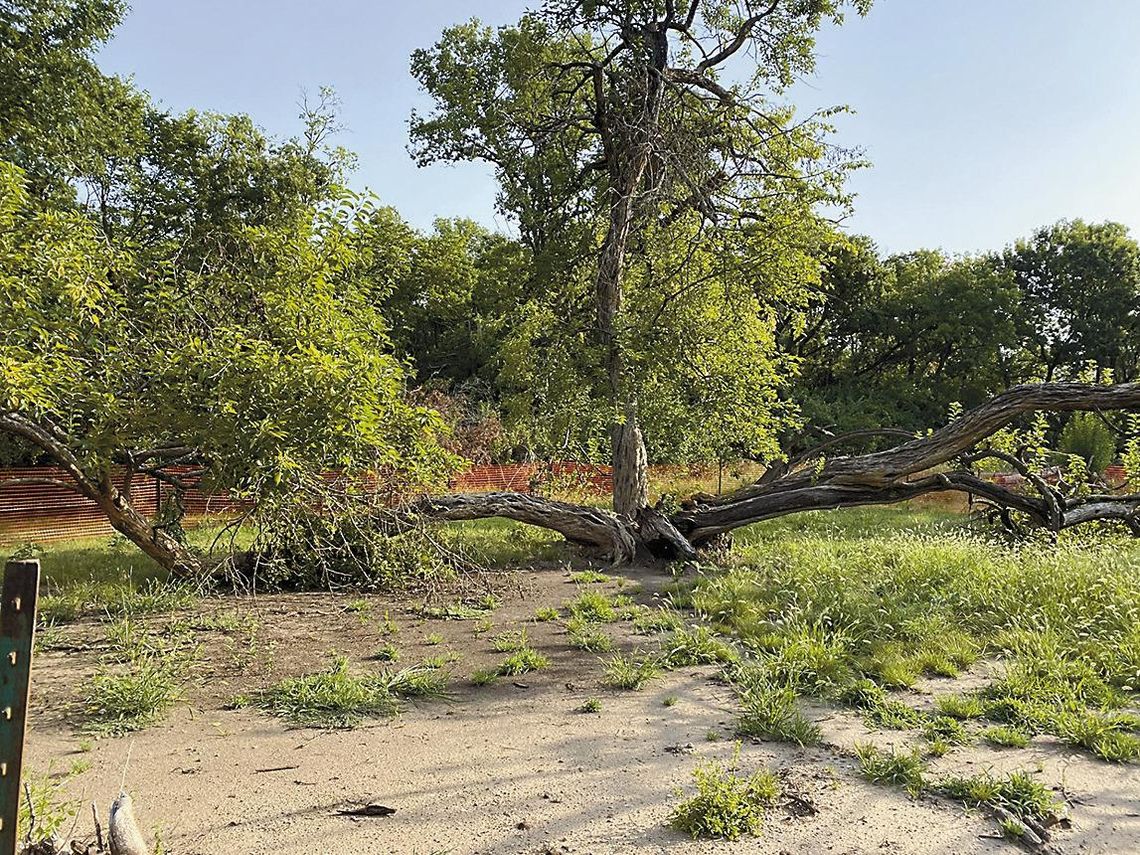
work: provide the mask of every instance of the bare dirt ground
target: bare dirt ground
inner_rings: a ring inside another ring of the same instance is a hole
[[[701,759],[732,760],[735,705],[730,689],[711,680],[712,669],[677,670],[636,693],[601,689],[599,657],[571,648],[559,623],[534,623],[535,609],[567,603],[579,593],[565,569],[553,568],[492,581],[501,604],[493,613],[494,629],[476,636],[474,621],[421,619],[415,603],[369,598],[302,595],[207,600],[195,614],[207,615],[198,665],[181,702],[163,723],[129,736],[84,743],[78,689],[97,669],[104,630],[95,622],[67,627],[62,648],[39,654],[34,669],[28,764],[32,770],[62,772],[79,759],[91,765],[65,785],[70,796],[106,804],[125,773],[144,828],[161,839],[164,852],[198,855],[257,853],[409,853],[415,855],[506,853],[1012,853],[991,817],[939,798],[910,799],[901,791],[864,782],[850,751],[856,740],[903,744],[909,736],[895,731],[870,732],[856,715],[822,706],[809,708],[824,730],[824,745],[807,749],[781,743],[743,743],[739,760],[741,772],[767,765],[783,778],[784,800],[770,812],[761,836],[736,843],[692,841],[667,826],[669,812]],[[229,708],[235,696],[291,676],[326,668],[334,651],[349,656],[359,668],[379,667],[365,658],[386,640],[401,648],[400,666],[453,650],[457,655],[452,701],[411,704],[397,717],[343,732],[296,728],[260,712]],[[1072,828],[1056,833],[1052,850],[1061,853],[1140,853],[1140,769],[1103,763],[1039,737],[1026,749],[959,748],[934,763],[935,772],[1028,769],[1070,802]],[[468,675],[500,660],[490,643],[494,633],[526,625],[531,644],[551,658],[551,668],[484,687],[473,686]],[[336,811],[373,801],[396,809],[390,817],[351,818]],[[623,650],[652,643],[620,623],[608,627]],[[661,580],[648,571],[630,571],[646,603]],[[980,678],[975,673],[956,681],[930,681],[919,690],[946,692]],[[598,714],[575,711],[589,696],[602,699]],[[381,630],[386,612],[400,631],[387,637]],[[89,822],[89,809],[81,814],[80,833]]]

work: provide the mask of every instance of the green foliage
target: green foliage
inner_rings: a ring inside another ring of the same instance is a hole
[[[181,694],[181,680],[176,672],[163,663],[150,660],[135,662],[128,670],[103,669],[93,677],[85,692],[83,702],[89,728],[100,734],[117,735],[141,729],[162,719]]]
[[[602,701],[596,697],[590,697],[579,706],[575,711],[582,713],[599,713],[602,709]]]
[[[983,738],[988,742],[994,745],[1009,747],[1023,748],[1029,745],[1029,736],[1023,732],[1009,727],[999,725],[986,728],[982,733]]]
[[[659,676],[661,669],[660,663],[653,658],[636,654],[624,655],[619,653],[612,656],[604,665],[602,683],[607,687],[626,690],[640,690],[649,682]]]
[[[759,831],[767,808],[775,803],[779,795],[779,787],[776,777],[768,770],[759,770],[746,778],[726,769],[720,763],[710,762],[700,766],[692,772],[697,793],[682,802],[672,811],[669,821],[672,826],[696,839],[703,837],[736,840],[746,835],[754,835]]]
[[[588,622],[612,622],[618,620],[618,616],[613,599],[600,591],[592,590],[587,590],[567,606],[571,616],[580,618]]]
[[[237,703],[253,705],[296,724],[329,728],[354,728],[366,717],[390,717],[398,712],[400,698],[416,697],[433,699],[446,698],[449,675],[444,671],[428,668],[408,668],[393,672],[371,673],[355,673],[345,657],[337,657],[328,670],[285,680],[248,698],[239,699]]]
[[[1117,440],[1114,433],[1096,413],[1073,413],[1059,436],[1058,449],[1065,453],[1077,456],[1083,461],[1087,471],[1095,476],[1100,474],[1116,460]]]
[[[1055,813],[1059,805],[1046,788],[1024,771],[1015,771],[999,779],[986,772],[970,777],[949,777],[939,783],[937,789],[944,794],[973,806],[1002,807],[1019,819],[1043,820]]]
[[[538,622],[549,622],[559,619],[561,615],[561,611],[556,607],[540,607],[535,614],[535,620]]]
[[[926,779],[926,766],[916,751],[900,751],[892,747],[889,752],[885,752],[868,743],[856,743],[855,752],[863,774],[870,782],[903,787],[912,798],[921,795],[929,785]]]
[[[599,653],[610,652],[613,648],[613,640],[605,631],[587,622],[579,617],[572,617],[566,624],[568,635],[568,640],[571,646],[588,652]]]
[[[686,629],[678,629],[673,632],[672,637],[663,643],[664,662],[670,667],[679,667],[708,664],[722,664],[736,661],[740,655],[732,644],[719,637],[705,626],[699,625]]]
[[[773,685],[755,681],[741,689],[740,701],[742,710],[736,725],[737,735],[794,742],[802,746],[819,743],[821,736],[819,727],[804,717],[797,705],[795,693],[790,687]]]
[[[516,676],[538,670],[542,670],[549,666],[549,659],[544,655],[529,646],[524,646],[517,649],[501,661],[497,668],[497,673],[501,676]]]

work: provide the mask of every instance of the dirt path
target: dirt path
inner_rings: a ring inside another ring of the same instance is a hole
[[[497,660],[485,633],[475,638],[470,621],[413,620],[394,603],[375,602],[367,620],[328,597],[277,597],[241,606],[257,616],[254,645],[237,629],[220,633],[184,703],[164,723],[128,737],[99,740],[82,753],[73,717],[55,713],[68,708],[70,692],[97,664],[98,650],[47,653],[37,660],[36,695],[29,744],[31,769],[60,771],[79,758],[91,766],[66,785],[73,796],[105,800],[117,790],[129,745],[131,758],[127,779],[147,831],[157,830],[167,852],[194,855],[257,853],[409,853],[416,855],[487,853],[1011,853],[1017,848],[997,838],[993,820],[941,799],[910,800],[900,791],[863,782],[849,753],[854,741],[899,742],[907,737],[897,732],[869,733],[857,716],[823,707],[810,710],[824,729],[824,746],[804,749],[780,743],[744,743],[739,762],[743,772],[764,765],[778,771],[791,798],[771,811],[761,837],[734,844],[691,841],[666,826],[668,814],[701,759],[732,760],[735,707],[729,689],[710,680],[710,669],[681,669],[635,693],[599,690],[597,658],[570,648],[557,624],[527,624],[533,645],[553,658],[550,669],[480,689],[459,677],[453,702],[412,705],[391,722],[374,722],[352,731],[297,730],[261,713],[224,708],[235,693],[327,664],[331,649],[361,660],[379,642],[378,617],[386,610],[400,625],[401,665],[445,649],[459,653],[458,676]],[[1140,853],[1140,771],[1104,764],[1041,739],[1022,750],[959,749],[935,763],[935,771],[1027,768],[1073,800],[1073,828],[1056,836],[1056,852]],[[577,592],[561,572],[551,571],[500,591],[504,603],[495,613],[496,632],[524,622],[541,606],[560,605]],[[347,818],[336,810],[368,802],[381,802],[397,812],[384,818]],[[626,648],[646,641],[623,627],[615,637]],[[588,696],[602,699],[597,714],[575,711]],[[445,636],[442,644],[425,642],[433,632]],[[210,605],[211,609],[234,610],[233,602]]]

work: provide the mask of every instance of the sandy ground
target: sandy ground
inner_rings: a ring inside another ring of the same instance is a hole
[[[91,623],[66,630],[76,649],[45,652],[36,660],[28,750],[30,769],[60,772],[79,759],[91,766],[67,782],[73,797],[106,802],[117,791],[129,750],[126,778],[145,829],[161,838],[164,852],[198,855],[257,853],[409,853],[413,855],[484,853],[1011,853],[1018,848],[998,838],[993,819],[939,798],[908,799],[902,792],[862,781],[849,749],[855,741],[906,742],[906,733],[868,732],[858,716],[820,706],[809,708],[824,730],[824,746],[804,749],[779,743],[744,743],[738,764],[745,773],[763,765],[780,772],[786,795],[757,838],[731,843],[688,840],[665,823],[700,760],[733,758],[734,698],[706,669],[681,669],[635,693],[601,690],[598,658],[569,648],[558,624],[527,624],[532,644],[552,658],[550,669],[479,689],[465,676],[498,660],[487,634],[476,639],[470,621],[420,621],[403,604],[375,599],[370,614],[346,611],[347,598],[307,595],[208,602],[204,609],[242,617],[242,629],[203,632],[204,654],[183,702],[164,723],[127,737],[99,740],[82,752],[77,690],[98,665],[100,629]],[[411,705],[395,720],[370,722],[352,732],[298,729],[258,712],[226,708],[236,693],[326,665],[332,650],[361,660],[381,642],[378,618],[386,609],[400,627],[401,666],[450,649],[458,652],[454,700]],[[1072,828],[1055,835],[1053,851],[1064,853],[1140,853],[1140,768],[1101,763],[1041,738],[1025,749],[961,748],[934,763],[935,772],[1029,769],[1071,803]],[[503,604],[493,615],[497,632],[528,620],[538,607],[566,603],[578,593],[563,570],[551,569],[497,585]],[[349,818],[336,811],[373,801],[396,809],[383,818]],[[647,641],[618,626],[614,636],[627,650]],[[575,711],[588,696],[602,699],[597,715]],[[953,691],[952,681],[934,681],[922,690]],[[425,644],[429,632],[444,635],[443,644]],[[83,812],[78,834],[87,833],[88,813]]]

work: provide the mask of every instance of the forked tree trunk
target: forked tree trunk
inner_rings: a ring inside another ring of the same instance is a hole
[[[593,544],[615,562],[630,561],[639,554],[691,557],[695,551],[735,529],[759,521],[805,511],[905,501],[928,493],[954,491],[970,494],[1005,512],[1014,511],[1052,532],[1098,520],[1122,522],[1140,537],[1140,494],[1065,497],[1010,456],[977,447],[1019,416],[1036,411],[1103,411],[1140,410],[1140,383],[1098,386],[1076,383],[1050,383],[1015,387],[992,398],[940,430],[880,452],[831,458],[804,456],[798,465],[723,497],[697,497],[671,517],[647,507],[626,517],[528,496],[524,513],[511,494],[452,496],[423,503],[417,510],[424,516],[437,519],[471,519],[496,515],[565,532],[573,524],[570,540]],[[1033,491],[1014,491],[980,477],[969,467],[983,457],[997,457],[1022,470]],[[960,468],[942,468],[953,461],[960,461]],[[449,509],[463,508],[461,518]]]

